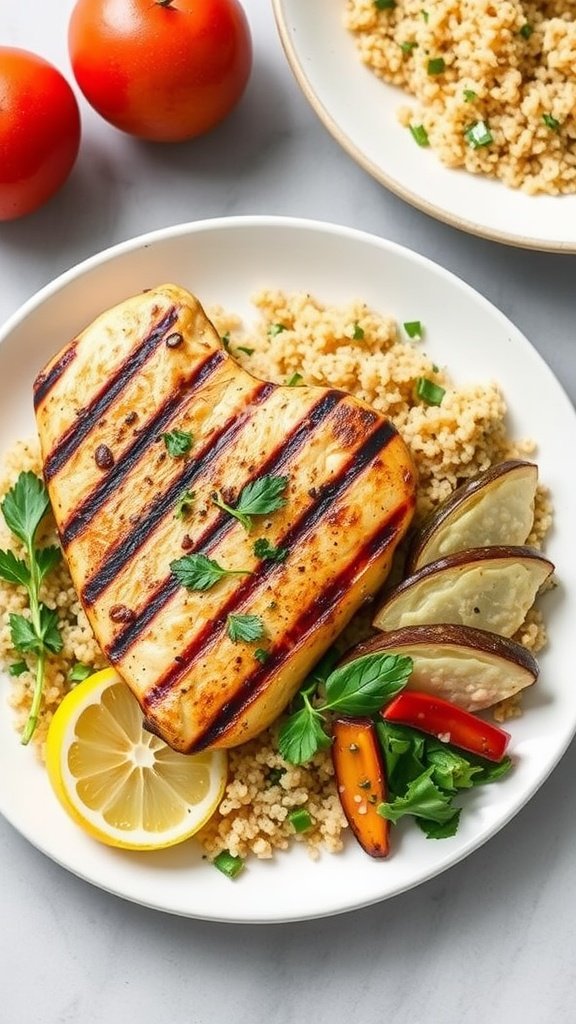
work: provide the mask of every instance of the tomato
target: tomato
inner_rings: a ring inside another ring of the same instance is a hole
[[[80,117],[77,103],[70,86],[58,70],[39,56],[18,48],[0,47],[0,220],[11,220],[33,211],[51,197],[66,180],[75,162],[80,142]]]
[[[240,99],[249,78],[252,62],[252,45],[247,19],[238,0],[77,0],[69,24],[69,47],[72,67],[79,86],[89,103],[110,123],[128,133],[151,141],[180,141],[203,134],[223,119]]]

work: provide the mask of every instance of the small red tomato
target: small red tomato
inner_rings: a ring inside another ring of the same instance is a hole
[[[69,24],[69,48],[72,67],[79,86],[88,101],[108,122],[128,133],[150,141],[182,141],[205,133],[223,119],[238,102],[248,81],[252,64],[252,45],[247,19],[238,0],[77,0]]]
[[[77,102],[68,83],[56,68],[39,56],[18,48],[0,47],[0,220],[12,220],[35,210],[53,195],[66,180],[75,162],[80,142],[80,117]]]

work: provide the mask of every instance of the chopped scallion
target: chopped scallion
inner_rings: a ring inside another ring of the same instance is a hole
[[[377,9],[382,10],[387,10],[394,9],[397,5],[396,0],[374,0],[374,5]]]
[[[357,321],[354,321],[353,327],[352,338],[355,340],[364,340],[365,333],[363,329]]]
[[[302,808],[297,808],[290,812],[288,816],[288,820],[296,832],[299,833],[305,832],[311,828],[313,823],[310,815],[308,811]]]
[[[493,137],[486,123],[482,120],[472,123],[465,132],[465,137],[469,143],[474,148],[480,148],[488,145],[493,142]]]
[[[213,859],[213,865],[230,879],[235,879],[244,868],[244,860],[240,857],[231,855],[228,850],[223,850]]]
[[[405,331],[409,338],[413,339],[417,338],[421,339],[423,335],[423,327],[420,321],[411,321],[409,322],[404,322],[403,325]]]
[[[559,121],[551,115],[545,112],[542,117],[543,121],[550,130],[557,132],[561,125]]]
[[[286,382],[286,386],[291,387],[296,387],[302,385],[303,378],[301,374],[295,371],[291,376]]]
[[[427,132],[423,125],[409,125],[409,128],[412,135],[417,144],[421,147],[425,147],[429,146],[429,140]]]
[[[444,72],[446,67],[444,59],[440,57],[429,59],[427,65],[427,71],[429,75],[438,75]]]
[[[407,55],[410,55],[414,49],[418,47],[417,42],[413,41],[405,41],[400,44],[400,47],[403,53]]]
[[[427,378],[421,377],[416,378],[416,396],[429,405],[440,406],[445,394],[445,389],[435,383]]]
[[[281,323],[275,323],[270,326],[268,330],[269,336],[274,337],[286,330],[286,326]]]
[[[474,90],[466,89],[464,91],[464,97],[466,102],[475,102],[478,98],[477,94]]]
[[[524,39],[528,40],[531,36],[533,34],[534,30],[533,26],[528,23],[526,23],[520,28],[519,33]]]
[[[426,10],[422,9],[421,9],[420,13],[425,23],[428,23],[429,18],[429,14]]]

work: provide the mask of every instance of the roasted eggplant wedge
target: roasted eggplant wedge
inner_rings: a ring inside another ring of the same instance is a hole
[[[421,567],[449,554],[467,549],[496,545],[514,546],[524,545],[530,533],[534,519],[534,505],[539,472],[535,464],[520,460],[507,460],[491,467],[458,488],[428,517],[412,539],[406,563],[406,572],[411,574]]]
[[[437,623],[449,623],[472,626],[510,637],[519,629],[538,592],[554,571],[554,565],[539,552],[528,547],[518,546],[491,546],[457,552],[426,565],[407,578],[388,594],[373,620],[374,627],[386,631],[407,626]]]
[[[514,695],[534,683],[538,677],[539,667],[533,655],[519,643],[494,633],[468,626],[448,624],[410,626],[379,634],[352,648],[346,654],[345,661],[380,652],[411,656],[414,666],[406,688],[428,693],[453,703],[470,712],[480,711]]]
[[[135,693],[151,728],[176,750],[190,752],[204,748],[235,746],[258,734],[280,714],[308,672],[363,602],[371,598],[385,580],[393,553],[412,520],[416,476],[408,449],[389,420],[344,392],[318,387],[284,387],[253,378],[230,357],[197,299],[179,287],[170,284],[141,293],[105,313],[61,350],[36,379],[35,404],[45,475],[63,546],[76,588],[102,650]],[[269,512],[243,521],[231,513],[249,486],[265,479],[282,480],[282,500]],[[207,570],[202,586],[173,567],[183,558]]]

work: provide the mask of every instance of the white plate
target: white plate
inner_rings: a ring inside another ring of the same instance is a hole
[[[573,543],[574,475],[566,471],[566,453],[576,448],[576,416],[560,386],[534,349],[494,307],[455,277],[420,256],[391,243],[347,228],[283,218],[236,218],[174,227],[122,244],[81,264],[49,285],[19,311],[0,333],[0,428],[3,444],[32,432],[31,385],[35,373],[55,351],[103,309],[144,288],[172,280],[194,291],[205,304],[219,303],[250,317],[250,296],[264,286],[309,290],[323,300],[341,302],[358,297],[402,321],[419,319],[426,325],[426,348],[437,362],[448,365],[460,382],[499,379],[511,404],[510,432],[537,437],[542,480],[551,488],[556,508],[555,528],[547,551],[558,564],[561,586],[546,602],[552,643],[542,659],[541,679],[529,698],[527,715],[512,724],[512,751],[518,766],[506,780],[468,795],[460,833],[453,839],[431,842],[414,826],[394,833],[394,853],[387,862],[372,861],[351,841],[342,855],[324,855],[316,864],[298,847],[270,862],[254,861],[234,884],[202,860],[193,843],[158,854],[133,854],[111,850],[89,839],[62,812],[32,751],[20,747],[6,703],[7,681],[2,681],[3,696],[0,720],[0,811],[20,832],[55,861],[94,884],[136,902],[181,915],[238,922],[286,921],[332,914],[382,900],[428,879],[459,861],[501,828],[535,792],[563,753],[576,728],[576,691],[572,677],[576,582],[576,548]]]
[[[343,28],[344,0],[273,0],[275,15],[284,49],[296,78],[307,98],[326,127],[345,150],[366,170],[385,186],[408,202],[434,217],[473,234],[530,249],[576,252],[576,195],[558,197],[546,196],[531,197],[493,180],[444,167],[432,150],[418,147],[407,130],[399,124],[396,114],[399,107],[410,105],[410,97],[400,90],[382,82],[360,61],[353,36]]]

